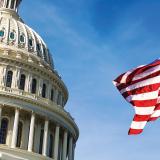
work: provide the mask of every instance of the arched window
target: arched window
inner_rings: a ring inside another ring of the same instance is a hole
[[[43,84],[42,93],[42,97],[45,98],[46,98],[46,84]]]
[[[16,38],[16,34],[15,31],[11,31],[13,32],[10,32],[10,38],[13,42]]]
[[[33,42],[31,38],[29,38],[28,43],[29,41],[29,46],[32,47],[33,46]]]
[[[19,147],[21,146],[22,132],[23,126],[22,122],[19,122],[18,127],[17,141],[17,142],[16,146]]]
[[[24,44],[25,42],[25,35],[22,33],[20,36],[20,43]]]
[[[36,47],[37,47],[37,54],[40,58],[41,56],[41,45],[38,43]]]
[[[50,134],[50,138],[49,149],[49,157],[52,158],[53,156],[53,136],[54,135]]]
[[[26,76],[23,74],[22,73],[20,80],[20,82],[19,89],[24,90],[25,86],[25,82]]]
[[[44,60],[47,61],[47,53],[45,47],[43,47],[43,52]]]
[[[3,38],[5,37],[5,28],[2,28],[0,31],[0,37]]]
[[[29,38],[29,47],[33,47],[33,39],[31,38]]]
[[[35,94],[36,93],[37,81],[38,80],[34,79],[33,78],[32,83],[31,93]]]
[[[54,99],[54,91],[55,90],[51,89],[51,93],[50,100],[53,101]]]
[[[6,87],[11,87],[12,83],[12,79],[13,73],[12,71],[8,71],[7,76],[6,83]]]
[[[39,154],[42,154],[43,141],[44,131],[44,130],[45,129],[41,128],[40,138],[39,149]]]
[[[40,52],[41,51],[41,47],[39,43],[38,42],[37,47],[38,52]]]
[[[6,140],[8,128],[8,119],[4,118],[1,120],[1,124],[0,135],[0,144],[6,144]]]

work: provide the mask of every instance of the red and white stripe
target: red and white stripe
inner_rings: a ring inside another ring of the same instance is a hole
[[[129,130],[129,134],[140,134],[148,121],[153,121],[160,117],[160,90],[159,92],[160,84],[160,60],[157,60],[147,65],[140,66],[125,73],[124,73],[114,80],[113,82],[122,95],[128,102],[132,104],[135,110],[135,115],[131,124],[131,126]]]

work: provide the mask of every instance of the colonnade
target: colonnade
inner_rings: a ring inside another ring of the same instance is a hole
[[[51,156],[55,159],[53,160],[74,160],[74,150],[75,146],[73,138],[73,136],[66,130],[63,131],[62,142],[62,149],[60,157],[59,154],[60,137],[60,133],[61,127],[58,123],[55,127],[54,136],[54,146],[52,154],[54,154]],[[18,127],[20,116],[20,110],[19,108],[15,108],[14,120],[13,127],[11,142],[10,148],[16,149],[16,146],[18,134]],[[37,113],[33,112],[31,114],[29,131],[28,146],[27,150],[29,151],[27,152],[33,152],[33,149],[34,139],[36,135],[34,137],[35,127],[36,114]],[[44,119],[44,130],[43,139],[42,154],[43,156],[47,156],[48,138],[49,129],[49,125],[51,122],[48,118]],[[1,105],[0,107],[0,121],[2,118],[2,111],[3,107]]]

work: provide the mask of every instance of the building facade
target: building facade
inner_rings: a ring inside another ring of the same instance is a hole
[[[55,70],[52,57],[47,46],[40,36],[32,29],[25,24],[18,14],[18,10],[21,0],[0,0],[0,122],[0,159],[5,160],[74,160],[74,155],[76,143],[79,135],[79,131],[77,126],[70,114],[64,109],[66,103],[68,99],[68,91],[61,78]]]

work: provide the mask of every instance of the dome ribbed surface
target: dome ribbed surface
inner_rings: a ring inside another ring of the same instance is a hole
[[[51,55],[47,46],[41,37],[32,29],[23,22],[19,16],[18,18],[18,14],[14,12],[11,14],[12,10],[11,12],[9,9],[0,9],[0,12],[1,10],[4,12],[1,12],[0,24],[0,44],[3,44],[16,47],[17,48],[28,52],[33,54],[39,58],[44,61],[52,67],[50,68],[54,68],[53,60]]]

